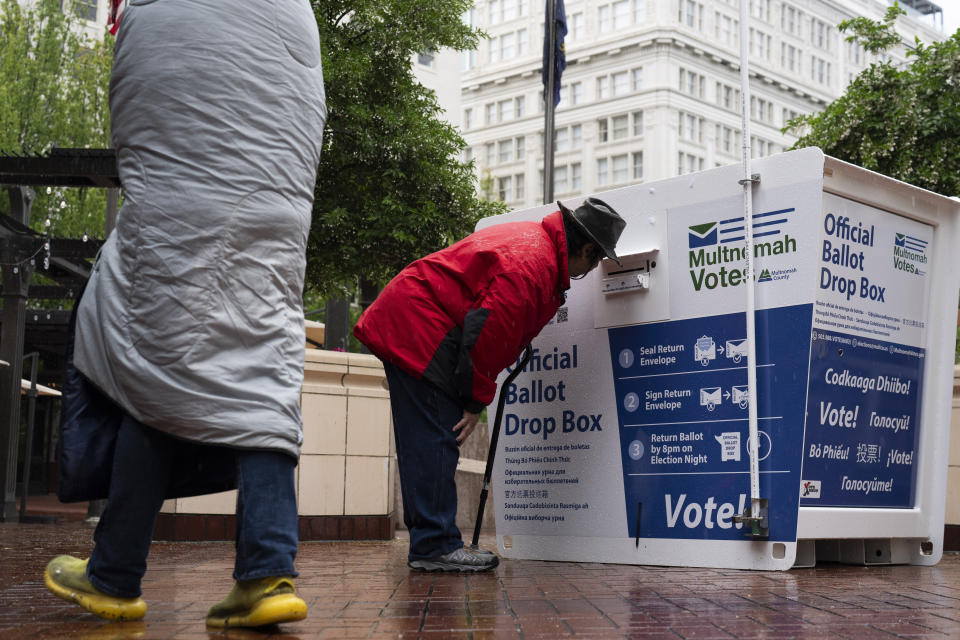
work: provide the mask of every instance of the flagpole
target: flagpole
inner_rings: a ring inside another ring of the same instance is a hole
[[[544,125],[544,204],[553,203],[554,185],[554,147],[555,107],[554,100],[556,79],[555,75],[556,59],[556,0],[547,0],[546,5],[545,26],[545,36],[548,40],[545,44],[547,55],[543,63],[547,66],[547,81],[544,93],[545,116]]]

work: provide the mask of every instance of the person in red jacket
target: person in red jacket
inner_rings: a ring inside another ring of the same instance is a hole
[[[483,407],[493,402],[498,374],[516,360],[523,345],[530,343],[563,304],[571,279],[585,276],[605,256],[618,261],[614,249],[626,222],[608,205],[597,198],[588,198],[574,211],[557,202],[560,209],[538,222],[512,222],[487,227],[445,249],[411,263],[393,279],[361,317],[354,329],[355,336],[383,361],[390,393],[405,523],[410,533],[409,567],[426,571],[483,571],[496,567],[499,559],[491,552],[466,550],[455,522],[457,503],[455,476],[460,444],[473,432]]]

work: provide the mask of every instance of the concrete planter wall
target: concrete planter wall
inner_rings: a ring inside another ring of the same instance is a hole
[[[332,539],[345,540],[393,538],[394,530],[394,487],[395,461],[389,401],[384,372],[380,362],[375,356],[307,349],[301,400],[304,426],[304,439],[297,477],[300,540]],[[154,538],[162,540],[228,540],[234,538],[236,491],[167,501],[158,519]]]

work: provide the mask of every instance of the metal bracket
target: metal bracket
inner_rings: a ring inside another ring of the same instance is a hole
[[[765,539],[769,537],[768,503],[768,499],[758,499],[759,504],[758,513],[754,515],[751,511],[751,506],[746,506],[743,514],[733,515],[732,520],[737,523],[748,525],[748,529],[743,535],[755,539]]]
[[[759,185],[761,181],[761,177],[759,173],[753,173],[749,179],[746,178],[738,180],[738,184],[742,186],[750,182],[753,186]]]

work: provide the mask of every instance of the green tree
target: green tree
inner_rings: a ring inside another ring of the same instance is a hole
[[[907,65],[900,66],[883,55],[849,84],[844,94],[819,113],[800,117],[789,121],[783,130],[803,133],[793,148],[819,146],[827,154],[915,185],[946,195],[960,195],[960,30],[946,40],[927,45],[916,40],[912,49],[907,51]],[[838,28],[851,34],[846,40],[859,42],[868,53],[883,54],[901,42],[893,27],[896,18],[904,12],[898,5],[889,8],[883,22],[860,18],[842,22]]]
[[[109,147],[108,87],[114,39],[107,34],[103,42],[93,41],[84,34],[83,23],[70,6],[62,10],[60,0],[40,0],[22,5],[18,0],[0,0],[0,152],[38,154],[47,152],[53,147]],[[105,193],[104,189],[54,189],[39,188],[32,209],[32,224],[38,231],[46,228],[45,221],[49,218],[51,236],[78,237],[85,232],[93,236],[102,236],[104,227]],[[0,193],[0,213],[9,213],[9,203],[5,193]]]
[[[307,286],[319,295],[341,294],[360,278],[382,284],[412,260],[439,249],[471,232],[478,218],[504,211],[504,206],[477,198],[473,166],[458,159],[465,144],[457,130],[444,121],[435,94],[418,83],[412,73],[412,59],[417,53],[448,48],[463,50],[475,48],[481,33],[464,24],[460,15],[473,4],[471,0],[330,0],[316,4],[322,50],[329,117],[324,137],[308,251]]]

